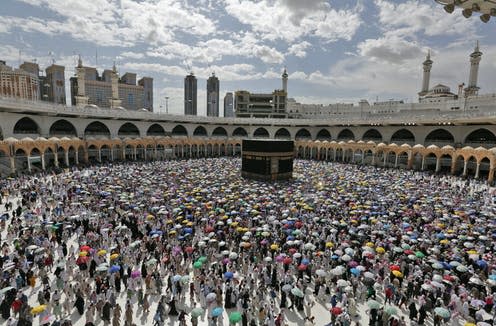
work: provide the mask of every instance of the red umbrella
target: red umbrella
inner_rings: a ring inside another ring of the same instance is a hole
[[[185,248],[185,252],[189,254],[191,254],[194,250],[194,248],[190,246],[189,246]]]
[[[82,263],[87,263],[89,259],[89,257],[87,256],[81,256],[76,260],[76,264],[79,265],[84,264]]]
[[[82,247],[81,245],[80,251],[84,251],[89,252],[91,248],[92,247],[90,247],[87,245],[83,245]]]
[[[403,251],[405,252],[404,253],[407,255],[415,254],[414,253],[412,250],[408,249]]]
[[[301,264],[298,266],[298,270],[303,271],[307,269],[307,265]]]
[[[292,263],[292,259],[288,257],[287,257],[283,259],[283,264],[288,265]]]
[[[400,266],[396,265],[390,265],[390,270],[393,271],[395,270],[400,271]]]
[[[294,226],[296,227],[294,228],[298,228],[298,229],[302,227],[303,225],[304,224],[300,221],[296,221],[298,222],[295,222]]]
[[[342,313],[343,311],[341,307],[336,307],[338,306],[331,308],[330,312],[334,315],[338,315]]]
[[[290,248],[288,251],[291,255],[297,252],[297,249],[293,248]]]
[[[215,231],[215,229],[211,226],[207,226],[205,229],[205,233],[209,233]]]

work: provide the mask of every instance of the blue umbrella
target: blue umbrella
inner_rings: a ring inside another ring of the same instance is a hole
[[[212,314],[213,317],[217,317],[221,315],[223,312],[223,308],[219,307],[217,307],[213,309],[211,314]]]
[[[181,275],[175,275],[172,277],[172,281],[175,282],[179,282],[181,279]]]
[[[486,268],[488,266],[486,261],[481,259],[476,262],[476,263],[478,267],[482,268]]]
[[[305,258],[303,260],[302,258],[301,264],[305,265],[309,265],[310,263],[309,259]]]
[[[110,267],[109,271],[112,273],[114,273],[120,271],[121,267],[118,265],[114,265]]]
[[[225,278],[228,279],[232,279],[234,275],[232,272],[225,272],[224,275]]]
[[[184,228],[183,231],[188,234],[191,234],[193,232],[192,228],[191,228],[187,227],[189,228]]]
[[[332,255],[331,258],[332,260],[336,260],[340,257],[337,255]]]
[[[494,274],[493,274],[489,276],[489,279],[496,281],[496,275]]]
[[[353,275],[358,276],[360,275],[360,270],[356,268],[351,268],[350,271]]]
[[[444,269],[448,269],[448,270],[452,268],[452,267],[449,263],[442,261],[444,262],[440,262]]]

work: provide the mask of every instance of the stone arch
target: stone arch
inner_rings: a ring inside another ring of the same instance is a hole
[[[340,141],[355,140],[355,136],[353,132],[349,129],[344,129],[340,131],[337,137],[338,140]]]
[[[99,121],[95,121],[90,123],[85,127],[84,134],[85,138],[90,137],[103,137],[110,138],[111,134],[109,128],[103,123]]]
[[[256,129],[253,134],[253,137],[258,138],[268,138],[270,137],[269,133],[266,128],[260,127]]]
[[[290,139],[291,137],[291,135],[289,131],[285,128],[281,128],[276,131],[275,136],[276,139]]]
[[[470,177],[475,177],[477,168],[477,159],[475,156],[471,155],[472,156],[468,157],[466,161],[467,167],[466,175]]]
[[[160,124],[156,123],[153,123],[147,130],[147,136],[165,136],[166,134],[165,130]]]
[[[402,144],[406,143],[407,144],[414,145],[415,143],[415,137],[413,133],[409,130],[404,128],[396,131],[392,136],[390,142],[393,143]]]
[[[100,158],[102,162],[111,161],[111,149],[109,145],[105,144],[101,146],[100,151]]]
[[[50,126],[49,133],[49,137],[71,137],[69,136],[77,137],[77,131],[74,125],[70,122],[64,119],[60,119],[56,121]]]
[[[232,136],[237,137],[247,137],[248,135],[247,131],[243,128],[242,127],[238,127],[233,131]]]
[[[490,171],[491,163],[489,158],[488,157],[484,157],[480,160],[479,165],[479,172],[477,176],[479,178],[483,179],[487,179]]]
[[[93,163],[98,162],[99,158],[99,154],[98,156],[99,151],[96,145],[95,144],[91,144],[87,147],[88,161]]]
[[[124,138],[125,137],[133,137],[133,138],[141,136],[140,135],[139,130],[135,124],[128,122],[126,122],[119,128],[118,133],[118,137]]]
[[[440,128],[432,131],[426,136],[424,143],[426,146],[429,145],[434,144],[440,146],[444,146],[450,144],[454,144],[454,137],[451,132],[450,132],[445,129]]]
[[[213,130],[212,135],[214,137],[227,137],[228,135],[226,130],[222,127],[218,127]]]
[[[440,163],[438,168],[438,172],[449,173],[451,173],[453,163],[453,159],[451,154],[446,153],[440,156]]]
[[[193,136],[196,137],[208,137],[208,134],[206,128],[202,126],[198,126],[194,129]]]
[[[483,146],[484,147],[490,148],[495,146],[496,142],[496,137],[494,133],[489,130],[485,128],[482,128],[475,130],[468,134],[465,138],[465,145],[469,145],[475,147]]]
[[[40,135],[40,128],[38,124],[32,119],[28,117],[24,117],[20,119],[19,119],[14,126],[13,131],[14,134],[23,134]]]
[[[183,125],[176,125],[172,130],[172,135],[175,136],[188,136],[188,133],[186,129]]]
[[[310,132],[305,128],[300,128],[295,135],[295,140],[311,140],[312,137]]]
[[[382,142],[383,138],[382,134],[376,129],[369,129],[363,134],[362,139],[364,141],[373,141],[377,143],[378,143]]]
[[[326,129],[321,129],[317,134],[316,139],[319,140],[331,140],[331,133]]]

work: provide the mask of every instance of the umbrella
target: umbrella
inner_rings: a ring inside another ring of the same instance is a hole
[[[462,265],[458,265],[457,267],[456,265],[456,270],[460,272],[467,272],[468,270],[468,268],[466,266]]]
[[[444,319],[448,318],[450,317],[450,313],[449,310],[446,309],[441,307],[438,307],[434,309],[434,313]]]
[[[239,322],[242,318],[242,316],[240,312],[235,311],[230,313],[229,318],[230,323],[234,323],[232,324]]]
[[[201,261],[197,261],[193,263],[193,267],[196,269],[200,269],[203,265]]]
[[[324,277],[328,275],[326,271],[322,269],[317,269],[319,270],[315,270],[317,271],[315,272],[317,276]]]
[[[133,278],[137,278],[141,276],[141,272],[140,270],[136,270],[131,272],[131,277]]]
[[[372,273],[368,271],[363,274],[363,275],[365,278],[374,279],[375,277],[376,276]]]
[[[100,250],[99,250],[97,254],[100,256],[102,256],[106,254],[108,252],[106,250],[102,249]]]
[[[396,270],[393,270],[392,273],[393,275],[399,278],[403,277],[403,275],[400,271]]]
[[[5,287],[0,290],[0,294],[3,294],[15,288],[11,286],[6,286],[8,287]]]
[[[122,268],[118,265],[114,265],[110,267],[109,271],[112,273],[114,273],[120,270]]]
[[[292,294],[298,297],[302,298],[304,297],[304,293],[298,288],[292,288],[291,291]]]
[[[195,307],[195,309],[194,307],[190,313],[193,318],[196,318],[200,316],[204,313],[204,309],[200,307]]]
[[[286,284],[282,286],[282,290],[285,292],[287,292],[291,291],[292,287],[292,285],[290,284]]]
[[[44,311],[47,307],[47,305],[39,305],[31,309],[31,314],[35,315],[40,313]]]
[[[339,279],[336,284],[337,284],[338,287],[345,287],[349,285],[349,282],[345,280],[341,279]]]
[[[228,271],[229,272],[225,272],[224,274],[224,277],[229,280],[233,278],[234,274],[233,273]]]
[[[113,260],[117,259],[119,256],[119,254],[115,253],[111,255],[110,254],[110,259]]]
[[[392,315],[396,315],[398,312],[397,308],[393,306],[386,306],[384,310],[387,314]]]
[[[337,316],[338,315],[342,313],[343,311],[341,307],[336,306],[332,308],[331,307],[330,311],[332,314]]]
[[[217,297],[216,293],[212,292],[208,294],[207,293],[206,300],[207,302],[211,302],[215,301]]]
[[[91,249],[92,248],[87,245],[84,245],[80,247],[80,251],[84,251],[89,252]]]
[[[378,309],[382,306],[381,305],[378,301],[372,299],[367,301],[367,306],[371,309]]]
[[[146,265],[153,265],[157,263],[157,259],[156,258],[153,258],[149,259],[146,263]]]
[[[211,314],[213,317],[217,317],[221,315],[223,312],[223,308],[219,307],[215,307],[212,311]]]

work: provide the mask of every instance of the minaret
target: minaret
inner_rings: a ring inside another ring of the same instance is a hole
[[[427,54],[426,59],[423,63],[423,75],[422,88],[418,95],[422,97],[423,96],[427,94],[429,90],[430,77],[430,73],[432,66],[433,62],[430,58],[430,49]]]
[[[467,88],[465,88],[465,96],[477,95],[479,89],[481,89],[477,86],[478,76],[479,64],[481,60],[482,52],[480,52],[479,47],[479,41],[477,41],[476,46],[473,53],[470,56],[470,62],[471,64],[470,69],[469,80]]]
[[[85,93],[85,69],[83,66],[81,56],[79,56],[78,61],[78,66],[76,67],[77,81],[77,95],[75,96],[76,102],[76,106],[84,106],[88,104],[88,100],[89,100]]]
[[[285,68],[283,73],[282,76],[282,88],[287,94],[288,88],[287,90],[288,80],[288,76],[287,69]]]
[[[118,86],[119,77],[118,76],[116,67],[114,62],[112,70],[111,81],[112,98],[110,100],[110,107],[112,108],[116,108],[120,106],[121,106],[121,101],[119,97]]]

